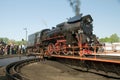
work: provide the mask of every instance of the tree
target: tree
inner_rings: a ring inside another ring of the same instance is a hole
[[[101,37],[100,42],[108,42],[112,43],[115,42],[119,42],[119,38],[120,39],[116,33],[114,34],[113,34],[109,37],[102,38]]]
[[[0,38],[0,41],[2,41],[6,43],[7,45],[9,41],[9,39],[7,38]]]
[[[110,38],[108,37],[104,37],[106,38],[102,38],[101,37],[100,42],[110,42]]]
[[[111,43],[115,42],[119,42],[119,38],[117,34],[112,34],[110,37],[110,39]]]
[[[0,42],[1,41],[7,44],[12,44],[21,45],[26,43],[26,40],[20,41],[16,41],[12,39],[4,38],[0,38]]]

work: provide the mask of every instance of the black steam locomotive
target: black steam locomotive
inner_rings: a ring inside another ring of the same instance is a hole
[[[49,55],[55,54],[58,55],[77,55],[92,54],[94,51],[97,52],[99,48],[100,43],[99,42],[95,34],[93,34],[93,23],[92,25],[93,20],[91,16],[90,15],[82,16],[82,14],[78,15],[71,18],[67,20],[69,21],[56,25],[56,27],[52,27],[52,29],[45,29],[30,35],[29,35],[28,39],[28,43],[27,50],[29,52],[34,52],[43,53],[48,56]]]

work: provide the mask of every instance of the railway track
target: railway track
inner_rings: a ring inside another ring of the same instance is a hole
[[[109,62],[105,62],[98,59],[93,59],[89,57],[90,58],[84,58],[80,59],[80,57],[75,57],[77,58],[72,57],[60,56],[53,55],[51,59],[62,63],[62,64],[66,64],[67,66],[72,68],[76,70],[80,70],[88,72],[92,72],[93,73],[102,75],[107,77],[116,79],[120,79],[120,64],[119,64],[120,62],[116,63]],[[6,76],[8,80],[28,80],[25,76],[21,74],[21,69],[22,67],[31,63],[38,62],[39,60],[39,58],[36,58],[32,59],[28,59],[16,62],[9,64],[6,68]],[[101,59],[105,58],[103,55]]]
[[[40,61],[39,60],[38,58],[33,58],[35,59],[29,59],[16,62],[9,64],[6,68],[6,74],[7,80],[28,80],[24,75],[20,74],[20,69],[24,66],[31,63],[36,62]]]

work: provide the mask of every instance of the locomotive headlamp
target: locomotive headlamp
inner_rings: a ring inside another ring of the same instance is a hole
[[[90,38],[88,36],[87,39],[88,43],[90,40]]]
[[[91,23],[91,22],[90,18],[87,18],[87,22]]]
[[[78,33],[81,34],[83,33],[83,30],[78,30]]]
[[[69,47],[71,47],[70,43],[68,46]]]

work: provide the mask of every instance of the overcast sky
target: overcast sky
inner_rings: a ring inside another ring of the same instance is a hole
[[[75,15],[68,1],[69,0],[0,0],[0,37],[6,37],[10,39],[19,40],[21,40],[23,37],[25,40],[25,32],[24,28],[27,28],[28,30],[28,35],[46,28],[51,28],[56,25],[67,20],[67,18],[71,17]],[[92,17],[94,21],[93,22],[94,28],[94,32],[97,36],[101,38],[102,37],[110,36],[111,34],[116,33],[120,36],[120,0],[81,0],[80,12],[84,15],[90,14]]]

